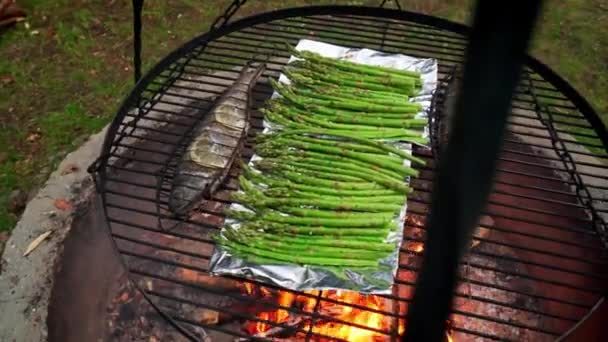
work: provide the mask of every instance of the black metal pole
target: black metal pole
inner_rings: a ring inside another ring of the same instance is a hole
[[[458,266],[465,253],[481,211],[491,188],[513,92],[520,75],[526,50],[540,6],[541,0],[519,0],[515,1],[478,1],[464,67],[464,73],[461,90],[456,100],[448,144],[442,156],[434,184],[423,263],[417,282],[416,291],[408,313],[404,341],[429,342],[445,340],[445,323],[448,318],[454,290],[457,283]]]
[[[133,57],[134,73],[134,82],[137,83],[141,77],[141,48],[142,50],[141,31],[142,25],[141,14],[143,6],[143,0],[132,0],[133,8],[133,32],[134,36],[133,45],[134,53]]]

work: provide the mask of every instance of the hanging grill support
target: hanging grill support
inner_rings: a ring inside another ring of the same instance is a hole
[[[134,83],[137,83],[141,77],[141,51],[142,45],[141,36],[142,22],[142,18],[141,14],[143,6],[143,0],[133,0],[133,31],[134,35],[133,46],[134,53],[133,57],[134,71]]]

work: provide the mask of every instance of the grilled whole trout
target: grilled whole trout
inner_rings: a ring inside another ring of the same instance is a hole
[[[225,179],[233,163],[240,158],[242,148],[250,126],[249,114],[251,103],[251,92],[258,79],[265,69],[265,64],[253,63],[245,66],[234,84],[224,92],[204,119],[194,128],[193,139],[180,160],[173,183],[169,200],[169,207],[172,212],[178,215],[182,215],[190,211],[197,202],[204,198],[210,198]]]

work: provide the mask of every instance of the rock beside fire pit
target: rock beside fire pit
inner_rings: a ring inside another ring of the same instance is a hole
[[[21,218],[7,243],[1,260],[0,289],[2,296],[0,303],[0,341],[46,341],[48,332],[46,323],[49,299],[53,283],[53,277],[62,254],[64,239],[71,228],[74,216],[90,197],[93,192],[93,183],[86,170],[99,154],[100,149],[106,129],[94,135],[76,151],[67,156],[56,171],[52,173],[46,184],[28,204]],[[30,252],[27,256],[23,256],[29,246]]]

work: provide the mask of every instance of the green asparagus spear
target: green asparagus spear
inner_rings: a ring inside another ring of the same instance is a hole
[[[369,260],[353,259],[337,258],[310,256],[302,256],[287,252],[288,253],[275,252],[271,250],[260,249],[232,242],[233,241],[226,240],[221,243],[230,250],[235,251],[237,254],[242,253],[252,254],[288,262],[302,264],[320,265],[341,266],[374,266],[378,264],[378,260]]]
[[[384,176],[370,173],[360,172],[348,170],[336,170],[329,167],[315,166],[311,168],[318,171],[316,175],[322,174],[327,175],[331,174],[336,175],[345,175],[354,177],[360,180],[365,180],[385,186],[387,188],[392,189],[401,193],[408,193],[412,190],[402,181],[395,180]],[[293,162],[289,164],[293,166],[295,171],[299,167],[300,172],[309,168],[308,164]]]
[[[329,132],[339,133],[345,135],[350,135],[363,138],[375,139],[391,141],[407,141],[422,144],[426,144],[428,141],[415,135],[412,135],[411,131],[406,129],[391,129],[366,126],[352,125],[341,125],[344,127],[335,128],[332,124],[332,128],[321,127],[310,123],[299,123],[285,118],[272,112],[264,111],[267,119],[288,129],[324,129]],[[421,133],[415,133],[419,135]]]
[[[364,196],[363,191],[360,196],[342,196],[326,194],[322,194],[324,198],[339,198],[351,202],[380,203],[404,203],[407,198],[402,195],[391,195],[369,196]],[[321,195],[317,193],[313,193],[294,189],[282,188],[272,188],[265,191],[264,194],[268,196],[281,197],[310,198],[319,198]]]
[[[271,158],[275,157],[280,158],[296,160],[307,159],[307,162],[317,165],[323,165],[349,168],[345,165],[351,165],[360,172],[362,168],[374,171],[396,179],[402,179],[408,175],[404,172],[396,172],[382,167],[346,157],[334,155],[327,155],[313,151],[293,150],[288,150],[280,151],[272,150],[268,151],[262,147],[258,147],[257,150],[260,155]]]
[[[321,178],[321,179],[345,182],[362,182],[365,180],[359,177],[343,173],[327,172],[322,172],[325,171],[317,168],[297,168],[295,165],[282,163],[278,164],[265,159],[263,160],[255,161],[254,166],[261,171],[274,172],[278,172],[287,170],[297,172],[307,176]]]
[[[383,76],[396,74],[406,77],[415,77],[419,78],[421,76],[419,72],[377,66],[373,66],[365,64],[361,64],[325,57],[313,52],[290,49],[295,56],[314,62],[333,66],[337,68],[357,72],[366,73],[372,75]]]
[[[294,216],[305,217],[334,218],[371,218],[369,217],[378,218],[383,218],[387,216],[387,214],[394,214],[394,212],[385,212],[383,211],[378,213],[370,212],[343,211],[331,210],[324,210],[305,208],[290,206],[276,206],[276,211]],[[351,201],[347,198],[342,198],[338,199],[347,203],[355,203],[358,201]],[[398,205],[402,205],[403,201],[401,202],[390,202]],[[309,197],[304,199],[312,200],[319,199]],[[326,197],[323,199],[327,200],[330,199]],[[300,200],[305,198],[296,198]],[[368,203],[375,203],[373,202],[365,202]]]
[[[290,244],[299,245],[322,246],[333,247],[353,248],[389,252],[393,252],[395,249],[395,243],[386,243],[379,241],[370,240],[366,241],[355,240],[329,239],[318,239],[311,236],[292,236],[283,234],[279,235],[271,234],[265,234],[259,237],[268,240],[272,240],[279,241]]]
[[[406,100],[410,98],[406,95],[392,92],[382,91],[343,86],[339,86],[334,84],[317,80],[300,75],[289,74],[289,71],[286,72],[290,80],[296,85],[300,87],[305,87],[314,91],[327,93],[336,96],[341,96],[348,97],[350,94],[358,97],[382,99],[397,101]]]
[[[333,101],[343,101],[346,99],[369,103],[378,105],[391,106],[395,106],[406,105],[410,103],[407,96],[403,96],[403,99],[382,97],[362,96],[358,96],[354,94],[342,93],[337,93],[325,90],[313,90],[313,88],[305,87],[295,88],[290,86],[290,89],[297,95],[312,98],[318,98]]]
[[[260,220],[256,220],[245,225],[245,229],[261,231],[266,231],[279,233],[299,235],[318,236],[330,237],[340,239],[348,237],[348,239],[357,238],[362,236],[371,237],[380,237],[385,238],[387,233],[396,229],[390,223],[374,226],[361,227],[357,226],[340,227],[332,226],[306,225],[289,224]]]
[[[355,259],[377,261],[387,256],[388,251],[383,251],[364,249],[358,249],[320,245],[295,244],[291,244],[278,240],[269,240],[258,238],[249,238],[245,241],[242,239],[237,239],[231,238],[230,240],[256,249],[289,254],[295,252],[298,256],[321,257],[326,257],[346,259]]]
[[[354,100],[327,100],[312,98],[307,98],[296,94],[292,92],[285,86],[278,84],[278,82],[271,80],[271,82],[278,93],[292,102],[306,108],[310,106],[322,106],[326,107],[350,110],[366,112],[397,113],[416,113],[422,109],[420,104],[416,103],[404,103],[397,106],[392,105],[382,105],[366,103]]]
[[[301,131],[295,130],[290,130],[282,133],[282,135],[301,134],[306,134],[330,136],[338,137],[347,139],[362,144],[371,146],[376,147],[390,153],[392,153],[406,159],[408,159],[419,164],[423,165],[425,164],[424,160],[414,157],[410,153],[403,151],[385,143],[377,142],[371,139],[361,138],[356,136],[344,134],[340,132],[332,132],[327,130],[319,129],[314,130]]]
[[[351,159],[360,161],[365,163],[392,170],[401,174],[417,177],[418,175],[418,171],[395,162],[390,162],[384,159],[371,156],[358,152],[332,147],[317,144],[303,143],[305,142],[290,141],[290,146],[298,149],[323,153],[345,157]],[[275,147],[270,144],[263,146],[258,146],[257,150],[261,151],[266,150],[267,153]]]
[[[309,193],[315,193],[321,195],[329,195],[341,197],[350,197],[348,196],[357,197],[393,195],[398,195],[395,191],[388,189],[383,189],[373,190],[369,189],[357,190],[337,189],[333,188],[326,188],[316,185],[299,184],[285,180],[276,180],[263,175],[257,174],[249,169],[243,171],[252,179],[263,184],[266,184],[275,188],[286,188]]]
[[[398,86],[390,84],[384,84],[362,81],[355,79],[340,79],[340,77],[334,74],[328,74],[313,73],[303,70],[291,70],[285,74],[292,75],[300,75],[322,81],[350,87],[375,90],[376,91],[394,92],[406,95],[412,95],[417,94],[413,83],[408,84],[410,85],[404,86],[402,85]]]
[[[299,64],[293,63],[288,66],[291,75],[302,75],[310,78],[333,83],[338,79],[343,84],[349,86],[358,86],[364,89],[391,91],[401,94],[403,90],[407,90],[406,94],[416,94],[418,88],[416,85],[416,80],[412,78],[406,78],[384,77],[365,75],[339,71],[332,71],[325,68],[315,68],[316,70],[305,68],[303,64]]]
[[[407,76],[394,73],[384,73],[380,75],[376,75],[364,72],[350,70],[346,70],[338,68],[328,68],[327,64],[313,63],[308,60],[300,60],[289,64],[290,68],[305,69],[314,73],[331,74],[343,78],[360,80],[363,82],[380,83],[378,84],[397,86],[408,86],[415,85],[420,86],[422,83],[420,76]]]

